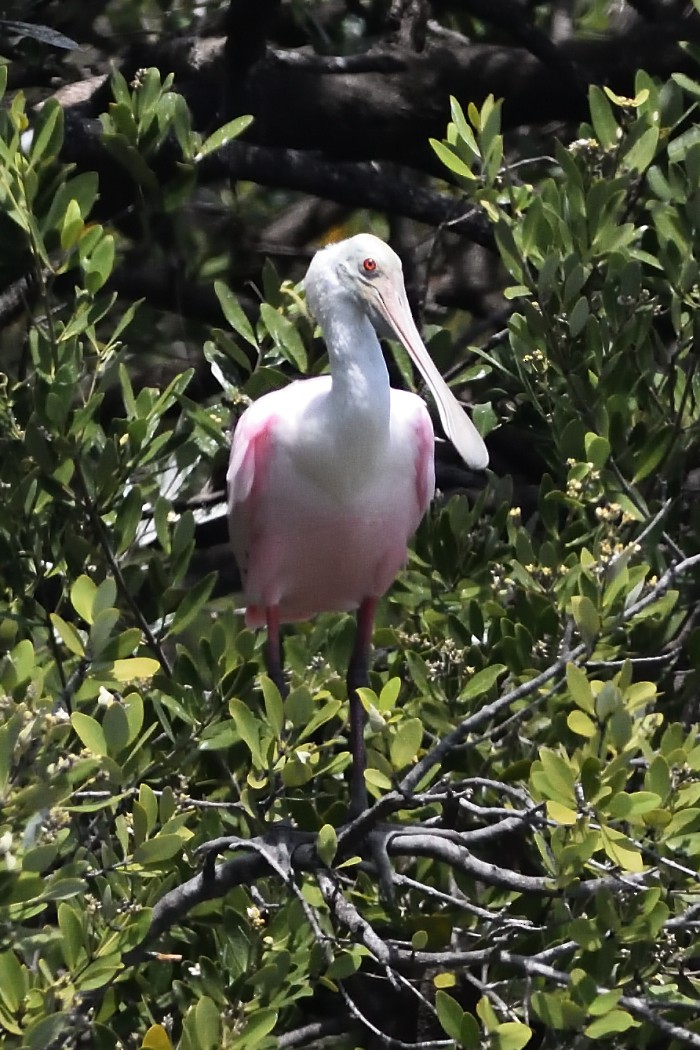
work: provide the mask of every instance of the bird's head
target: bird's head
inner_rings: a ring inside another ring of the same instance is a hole
[[[365,309],[373,323],[380,322],[379,328],[385,328],[376,314],[376,305],[384,287],[390,287],[398,290],[405,296],[401,259],[386,243],[371,234],[364,233],[327,246],[315,254],[304,281],[308,305],[313,315],[321,322],[326,314],[341,299],[348,299]]]
[[[404,347],[420,371],[436,402],[442,423],[448,436],[468,465],[482,470],[488,465],[488,453],[482,439],[464,410],[445,383],[429,355],[415,324],[407,301],[401,261],[396,253],[383,241],[371,234],[363,233],[329,246],[316,253],[310,265],[304,282],[309,308],[322,326],[342,300],[349,300],[362,308],[380,334],[397,339]]]

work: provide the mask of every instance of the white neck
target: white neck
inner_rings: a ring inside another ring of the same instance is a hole
[[[320,319],[329,354],[332,385],[331,392],[335,429],[359,435],[367,428],[366,439],[376,441],[389,436],[390,394],[389,377],[376,333],[364,310],[349,298],[337,297],[329,311]]]

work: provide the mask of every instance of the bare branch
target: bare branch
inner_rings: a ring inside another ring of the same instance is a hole
[[[546,896],[558,896],[562,893],[549,878],[523,875],[478,859],[465,848],[461,848],[454,843],[426,832],[407,833],[395,832],[390,837],[386,847],[391,856],[423,856],[441,860],[463,873],[486,882],[490,885],[518,892],[533,893]]]
[[[330,1018],[322,1021],[311,1023],[278,1036],[277,1043],[280,1050],[287,1050],[324,1039],[327,1036],[346,1032],[348,1027],[347,1020],[340,1018]]]
[[[326,870],[318,870],[315,874],[316,880],[325,901],[331,912],[342,925],[346,926],[357,940],[361,941],[372,953],[377,960],[387,968],[391,965],[391,954],[387,946],[372,927],[359,913],[352,903],[343,895],[339,886]],[[390,980],[395,983],[393,976],[387,969],[387,974]]]

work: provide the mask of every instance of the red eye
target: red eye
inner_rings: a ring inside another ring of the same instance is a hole
[[[363,268],[366,273],[373,273],[377,268],[377,264],[375,260],[371,258],[366,258],[362,264]]]

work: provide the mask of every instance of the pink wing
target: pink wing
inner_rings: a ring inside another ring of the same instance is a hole
[[[246,410],[240,419],[234,431],[227,475],[229,522],[229,531],[234,554],[245,586],[248,573],[251,546],[256,530],[255,514],[257,493],[264,484],[274,440],[275,415],[261,412],[259,403]]]

